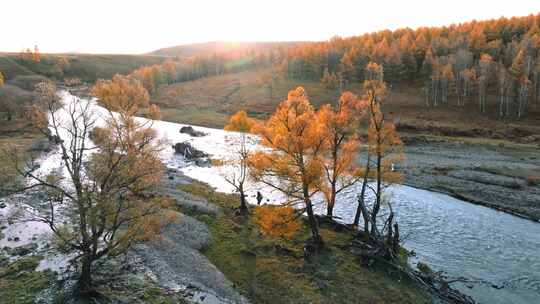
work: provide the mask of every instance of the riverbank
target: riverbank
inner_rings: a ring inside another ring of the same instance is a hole
[[[49,141],[44,134],[40,133],[32,124],[28,119],[16,117],[11,120],[1,120],[0,125],[0,197],[6,194],[2,189],[6,189],[21,181],[21,177],[16,173],[13,166],[13,161],[3,152],[9,152],[7,151],[15,148],[22,161],[37,157],[40,153],[50,151],[50,145]]]
[[[309,235],[307,224],[303,224],[301,231],[293,240],[277,240],[262,236],[252,219],[237,215],[235,211],[239,201],[237,196],[216,192],[208,185],[188,179],[177,173],[168,173],[173,181],[180,180],[176,188],[169,192],[182,199],[179,209],[184,213],[207,225],[213,240],[201,250],[202,254],[222,272],[233,283],[236,290],[249,301],[255,303],[431,303],[431,297],[416,285],[397,273],[381,265],[361,266],[358,256],[350,252],[349,247],[355,236],[353,231],[336,229],[330,225],[321,224],[321,233],[327,244],[327,250],[309,262],[304,259],[303,246]],[[219,207],[220,212],[204,211],[209,204]],[[169,182],[168,188],[175,182]]]
[[[506,143],[502,141],[495,142],[488,140],[465,138],[454,138],[408,134],[404,136],[406,161],[402,169],[405,174],[405,184],[415,187],[445,193],[465,201],[482,205],[536,221],[540,221],[540,151],[537,146]]]

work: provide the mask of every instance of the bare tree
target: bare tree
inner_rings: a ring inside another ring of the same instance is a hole
[[[45,174],[35,173],[33,161],[25,163],[15,148],[5,151],[12,161],[17,172],[29,180],[27,185],[14,191],[25,191],[36,189],[46,194],[45,204],[50,212],[33,214],[34,220],[47,223],[63,249],[75,253],[79,268],[77,291],[83,295],[92,294],[94,285],[92,278],[96,261],[104,258],[113,257],[125,252],[136,241],[146,239],[156,234],[165,223],[173,219],[164,212],[170,201],[151,193],[159,182],[164,168],[156,154],[162,149],[149,122],[137,122],[130,113],[134,108],[143,105],[145,100],[138,97],[147,95],[133,94],[138,88],[130,92],[123,89],[122,101],[128,101],[123,104],[118,103],[118,97],[109,96],[110,101],[116,99],[120,114],[109,111],[106,117],[98,117],[92,110],[91,103],[77,100],[61,102],[56,93],[55,87],[49,82],[38,85],[39,104],[33,105],[28,114],[42,132],[58,138],[58,149],[62,159],[59,170]],[[71,212],[67,218],[62,216],[59,209]],[[122,83],[127,86],[137,86],[132,80]],[[104,118],[103,127],[97,127],[100,118]],[[88,140],[91,131],[94,144]],[[129,104],[130,111],[124,111]],[[114,83],[101,83],[110,86]]]

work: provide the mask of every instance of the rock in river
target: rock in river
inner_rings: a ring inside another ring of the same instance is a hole
[[[187,134],[193,137],[201,137],[207,135],[206,133],[199,131],[195,130],[192,126],[183,126],[182,128],[181,126],[180,133],[182,133]]]
[[[175,153],[183,155],[186,159],[190,160],[194,160],[198,163],[197,164],[201,163],[205,163],[202,159],[206,158],[210,155],[193,147],[190,143],[186,142],[179,142],[181,143],[176,143],[173,147],[175,151]]]

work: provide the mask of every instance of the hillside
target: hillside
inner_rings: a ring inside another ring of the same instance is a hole
[[[273,83],[268,81],[271,77],[271,69],[260,69],[204,78],[160,87],[153,100],[161,106],[164,119],[170,121],[222,128],[231,114],[240,109],[245,109],[253,116],[261,119],[266,118],[287,95],[289,90],[302,86],[307,90],[311,102],[317,107],[323,104],[336,102],[339,94],[336,90],[328,90],[318,81],[277,78]],[[517,140],[524,136],[540,133],[540,107],[533,104],[528,116],[520,120],[511,120],[499,119],[497,115],[497,97],[493,91],[487,95],[487,115],[478,115],[477,106],[473,101],[462,108],[456,106],[451,102],[434,107],[426,107],[422,84],[403,85],[394,85],[384,107],[388,117],[396,122],[400,130],[410,132],[449,136],[471,137],[506,138]],[[361,95],[361,83],[350,83],[343,88]]]
[[[42,54],[40,62],[26,61],[19,60],[19,54],[9,53],[0,53],[0,70],[5,76],[7,81],[21,75],[32,75],[37,74],[55,78],[59,77],[56,67],[59,58],[63,57],[68,59],[71,67],[66,71],[64,77],[76,77],[88,82],[92,82],[99,78],[109,79],[115,74],[126,74],[143,65],[148,65],[161,63],[165,58],[157,56],[135,55],[105,55],[83,54]]]
[[[302,44],[302,42],[234,42],[215,41],[211,42],[191,44],[169,47],[156,50],[147,54],[148,55],[176,57],[180,56],[185,58],[200,55],[206,56],[207,55],[231,53],[240,53],[252,51],[269,51],[281,46],[288,47],[296,46]]]

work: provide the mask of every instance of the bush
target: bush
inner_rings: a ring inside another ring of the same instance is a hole
[[[17,76],[8,82],[10,84],[18,87],[25,90],[29,91],[33,91],[38,83],[45,82],[43,81],[48,81],[48,78],[38,75],[25,75],[21,76]]]
[[[25,107],[33,101],[34,97],[33,93],[22,89],[17,86],[7,84],[0,87],[0,112],[3,112],[7,120],[11,120],[14,115],[22,113]]]

